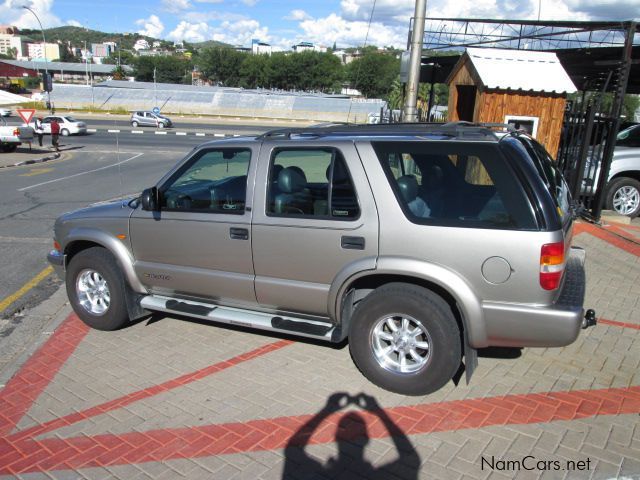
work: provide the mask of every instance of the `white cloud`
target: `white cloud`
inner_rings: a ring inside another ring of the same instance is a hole
[[[217,4],[222,3],[225,1],[223,0],[195,0],[196,3]]]
[[[304,33],[298,40],[309,41],[319,45],[330,46],[335,42],[339,46],[343,47],[352,46],[362,46],[367,35],[368,21],[348,21],[334,13],[327,17],[318,19],[306,20],[299,24]],[[387,25],[381,23],[373,22],[370,28],[367,43],[369,45],[387,46],[391,45],[400,46],[406,43],[406,27]]]
[[[164,26],[159,17],[155,15],[151,15],[148,19],[140,19],[135,22],[136,24],[142,27],[142,29],[138,31],[139,34],[156,38],[160,38],[161,35],[164,30]]]
[[[312,19],[312,18],[308,13],[303,10],[299,9],[294,9],[285,17],[284,18],[285,20],[302,21]]]
[[[40,25],[34,14],[22,8],[24,6],[29,6],[36,14],[42,23],[42,28],[46,29],[63,25],[61,19],[52,13],[53,4],[53,0],[4,0],[0,5],[0,24],[14,25],[20,28],[40,29]]]
[[[79,27],[83,27],[83,25],[82,23],[78,21],[73,19],[70,19],[66,21],[66,25],[70,26]]]
[[[162,0],[161,5],[163,10],[170,13],[179,13],[192,8],[192,6],[189,0]]]
[[[256,38],[266,42],[270,42],[270,38],[267,27],[262,27],[258,21],[246,18],[248,19],[229,21],[224,21],[219,26],[214,29],[213,39],[218,41],[235,45],[250,45],[251,39]]]
[[[184,41],[193,42],[202,42],[211,39],[210,27],[206,22],[193,23],[185,21],[181,21],[176,27],[176,28],[167,35],[167,38],[176,42]]]
[[[258,3],[258,0],[241,0],[241,2],[247,6],[253,7],[254,6]]]

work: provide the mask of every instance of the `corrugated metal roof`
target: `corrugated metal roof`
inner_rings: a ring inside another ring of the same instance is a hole
[[[555,53],[535,51],[495,49],[467,48],[466,53],[478,74],[484,86],[491,89],[518,90],[539,92],[572,93],[576,91],[575,86],[561,64]]]
[[[46,69],[53,72],[76,73],[80,73],[84,74],[87,70],[90,70],[92,74],[110,74],[116,67],[116,65],[106,64],[92,64],[85,66],[85,63],[57,62],[49,61],[45,63],[44,61],[32,61],[10,60],[2,59],[1,62],[28,69],[43,71]],[[122,64],[123,69],[128,73],[132,71],[131,67]]]

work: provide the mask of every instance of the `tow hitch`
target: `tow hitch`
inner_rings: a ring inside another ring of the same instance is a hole
[[[597,324],[596,312],[592,309],[588,309],[585,314],[584,318],[582,322],[582,329],[584,329],[588,328]]]

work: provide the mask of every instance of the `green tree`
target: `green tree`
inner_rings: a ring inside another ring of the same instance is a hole
[[[185,72],[189,72],[193,69],[189,60],[180,57],[170,56],[144,56],[135,58],[133,66],[135,79],[138,81],[143,81],[150,82],[154,81],[154,68],[156,73],[155,80],[160,83],[173,83],[177,84],[185,82]]]
[[[126,76],[126,74],[122,66],[117,66],[112,70],[111,74],[113,79],[116,80],[124,80]]]
[[[266,55],[246,55],[241,65],[239,74],[240,76],[240,85],[244,88],[265,88],[269,86],[270,57]]]
[[[393,83],[399,72],[400,64],[400,60],[391,54],[379,53],[375,47],[370,48],[368,47],[362,51],[362,57],[356,59],[347,66],[347,77],[352,87],[361,91],[365,97],[372,98],[387,98],[391,92]]]
[[[276,88],[286,90],[297,88],[298,80],[297,73],[294,68],[294,64],[292,59],[293,55],[287,54],[283,52],[278,52],[271,55],[269,65],[268,75],[269,86]]]
[[[220,84],[226,86],[240,86],[240,70],[243,62],[247,54],[231,48],[217,47],[203,49],[199,52],[196,63],[202,72],[203,76],[215,84]]]

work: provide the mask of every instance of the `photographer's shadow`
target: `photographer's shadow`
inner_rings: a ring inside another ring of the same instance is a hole
[[[285,449],[285,462],[283,478],[287,480],[320,478],[333,479],[345,479],[360,478],[385,480],[391,478],[417,479],[420,465],[420,457],[408,438],[379,405],[374,398],[362,393],[353,397],[345,393],[336,393],[330,396],[325,407],[299,429],[290,439]],[[396,448],[398,459],[376,468],[364,458],[364,451],[369,440],[366,422],[363,416],[355,411],[350,411],[342,416],[339,421],[335,439],[338,450],[338,456],[330,458],[325,465],[309,455],[305,450],[314,433],[326,418],[348,406],[353,404],[378,417],[386,429]]]

